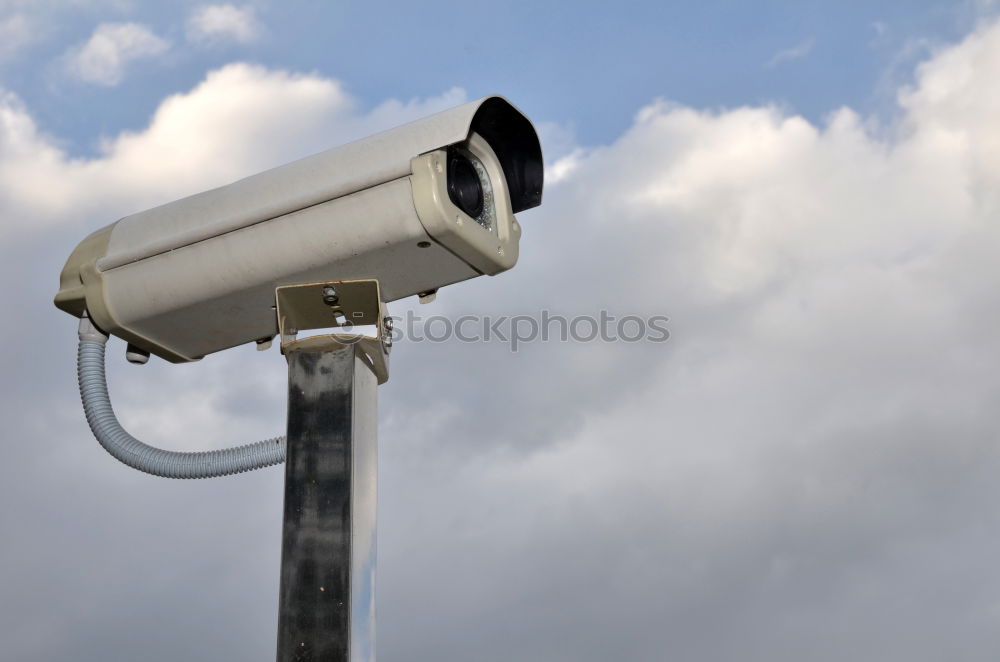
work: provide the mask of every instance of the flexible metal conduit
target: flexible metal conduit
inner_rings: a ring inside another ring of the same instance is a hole
[[[169,478],[208,478],[244,472],[282,463],[285,459],[286,441],[283,436],[232,448],[199,452],[176,452],[152,447],[131,436],[121,425],[115,416],[109,397],[105,372],[105,350],[108,337],[91,323],[85,315],[80,323],[77,369],[80,392],[87,421],[96,439],[114,457],[125,464],[146,473]]]

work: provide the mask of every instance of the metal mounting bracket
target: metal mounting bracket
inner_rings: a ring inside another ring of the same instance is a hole
[[[353,345],[375,374],[380,385],[388,380],[388,363],[392,340],[392,320],[387,316],[385,303],[381,299],[378,280],[371,280],[331,281],[281,286],[275,289],[276,309],[282,355],[293,349],[307,349],[311,351],[324,351]],[[353,333],[333,333],[296,339],[298,332],[311,329],[340,328],[352,329],[358,326],[373,326],[377,332],[375,336]]]

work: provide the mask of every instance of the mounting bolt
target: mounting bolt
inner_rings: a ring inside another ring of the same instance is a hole
[[[387,351],[392,346],[392,333],[394,326],[393,318],[389,317],[385,317],[383,320],[383,327],[382,342]]]
[[[339,296],[336,291],[332,286],[328,285],[323,287],[323,301],[328,305],[336,305],[339,301]]]

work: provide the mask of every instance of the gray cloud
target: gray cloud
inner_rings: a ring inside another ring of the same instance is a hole
[[[991,24],[921,65],[912,87],[900,92],[901,118],[890,139],[878,137],[850,110],[840,110],[822,127],[766,107],[711,113],[661,102],[649,105],[614,144],[565,152],[541,209],[523,214],[522,262],[510,273],[450,287],[418,312],[515,314],[547,308],[573,315],[601,310],[670,316],[672,340],[665,344],[543,344],[512,354],[503,345],[399,344],[391,381],[381,389],[380,651],[382,660],[888,660],[989,659],[998,648],[995,561],[1000,548],[997,424],[996,256],[1000,150],[994,121],[1000,108],[1000,24]],[[266,659],[273,655],[281,491],[281,470],[200,483],[163,481],[137,474],[105,457],[86,431],[72,382],[73,322],[49,305],[60,263],[75,240],[121,207],[177,194],[231,163],[233,150],[256,149],[239,162],[254,170],[310,144],[317,148],[454,103],[458,94],[360,114],[333,81],[238,67],[212,73],[197,90],[166,101],[146,131],[116,139],[102,160],[73,163],[26,127],[26,111],[7,105],[5,131],[23,131],[0,142],[1,165],[29,167],[31,194],[4,193],[3,271],[13,289],[1,365],[10,385],[3,402],[8,458],[0,467],[2,636],[11,659]],[[109,364],[116,406],[135,433],[174,448],[218,447],[273,434],[282,428],[284,372],[280,356],[241,348],[190,366],[123,366],[119,345]],[[224,100],[239,91],[249,110],[280,92],[301,95],[296,117],[275,124],[266,105],[231,125]],[[182,130],[201,151],[189,162],[164,138]],[[36,198],[63,179],[64,196],[58,203]],[[168,176],[194,162],[181,185]],[[264,135],[248,149],[243,135]]]

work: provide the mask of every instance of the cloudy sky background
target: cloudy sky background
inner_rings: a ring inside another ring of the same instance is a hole
[[[995,660],[1000,648],[1000,373],[1000,247],[1000,23],[996,3],[700,3],[699,9],[645,6],[415,4],[395,10],[313,2],[222,5],[85,0],[62,2],[0,0],[0,263],[5,283],[0,514],[0,642],[11,660],[268,660],[274,655],[282,484],[280,468],[212,481],[182,482],[147,477],[115,462],[90,438],[74,381],[75,322],[51,305],[62,263],[79,238],[118,217],[491,93],[505,93],[542,127],[548,174],[544,206],[524,214],[521,262],[511,273],[448,287],[431,307],[398,301],[393,314],[564,314],[669,315],[672,338],[665,344],[535,343],[514,354],[503,343],[398,343],[390,382],[380,389],[381,494],[378,649],[382,660],[585,662],[612,660]],[[178,449],[222,447],[280,433],[284,427],[285,367],[279,353],[239,348],[188,366],[124,364],[122,343],[110,344],[111,394],[128,429],[151,443]]]

